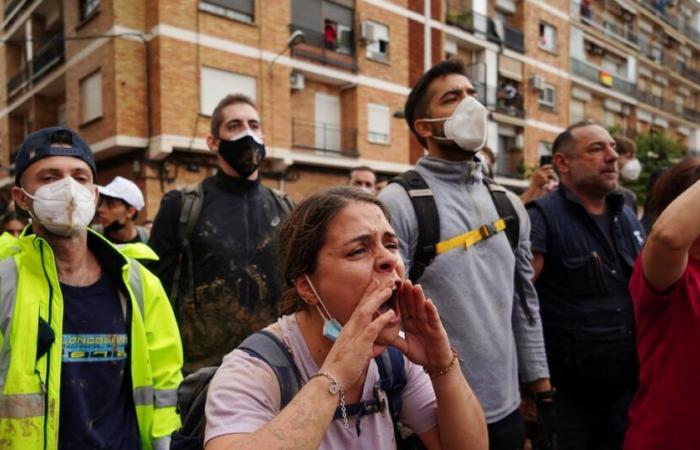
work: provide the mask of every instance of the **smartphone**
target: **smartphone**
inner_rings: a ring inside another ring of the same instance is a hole
[[[539,164],[540,166],[541,167],[545,165],[550,165],[552,162],[552,156],[550,155],[544,155],[540,156]]]

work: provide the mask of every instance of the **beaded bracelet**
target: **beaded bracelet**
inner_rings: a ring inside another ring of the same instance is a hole
[[[442,369],[434,371],[428,371],[425,367],[423,371],[431,377],[436,377],[444,375],[450,371],[455,364],[455,361],[459,360],[459,354],[455,348],[451,346],[451,350],[453,357],[450,362],[449,365]]]
[[[337,381],[334,377],[329,374],[322,372],[318,372],[310,377],[309,381],[314,378],[318,377],[322,377],[327,378],[330,382],[328,388],[328,392],[332,395],[339,394],[339,401],[343,422],[346,429],[349,429],[349,424],[347,415],[345,398],[344,391],[341,385]]]

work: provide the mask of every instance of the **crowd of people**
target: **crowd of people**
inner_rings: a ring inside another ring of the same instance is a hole
[[[551,156],[533,175],[530,187],[519,197],[493,181],[494,154],[485,146],[488,114],[458,59],[436,64],[420,78],[408,96],[404,110],[409,129],[427,151],[413,169],[393,179],[378,180],[373,168],[361,165],[350,172],[347,183],[294,202],[285,194],[262,184],[258,168],[265,157],[263,126],[254,102],[242,94],[227,94],[213,111],[207,145],[217,157],[219,172],[199,183],[166,193],[153,223],[138,223],[145,198],[136,184],[122,176],[98,187],[93,152],[76,132],[59,126],[30,133],[16,154],[12,207],[3,215],[0,242],[0,447],[15,449],[330,449],[523,449],[528,437],[533,449],[700,449],[695,406],[700,396],[693,374],[700,361],[700,222],[700,158],[687,158],[660,175],[644,208],[653,211],[654,225],[646,229],[638,219],[636,197],[619,183],[640,177],[634,143],[589,120],[572,124],[555,138]],[[523,404],[534,408],[535,423],[526,423]]]

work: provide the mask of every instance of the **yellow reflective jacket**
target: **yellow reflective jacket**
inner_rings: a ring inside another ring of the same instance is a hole
[[[63,301],[53,252],[47,241],[30,233],[17,239],[0,238],[0,270],[0,449],[58,449],[62,347]],[[131,381],[141,443],[143,450],[166,450],[169,446],[170,434],[181,425],[176,410],[177,388],[181,380],[182,350],[178,327],[168,299],[158,279],[134,259],[129,258],[97,233],[88,231],[88,246],[105,270],[123,283],[121,297],[131,303],[130,342]],[[48,353],[37,360],[38,325],[40,317],[50,325],[56,335]]]

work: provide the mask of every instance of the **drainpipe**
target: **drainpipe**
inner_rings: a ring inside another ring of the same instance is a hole
[[[430,23],[431,19],[431,0],[424,0],[424,72],[429,70],[432,65],[432,56],[431,51],[432,47],[431,42],[431,27]]]

